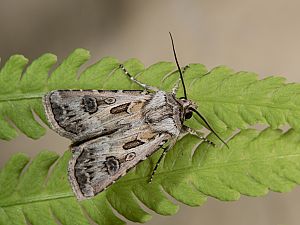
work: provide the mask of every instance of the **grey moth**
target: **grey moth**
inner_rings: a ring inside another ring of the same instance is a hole
[[[224,143],[211,127],[196,109],[197,107],[192,101],[187,99],[182,73],[177,60],[173,39],[170,33],[174,55],[179,72],[180,78],[170,93],[158,89],[140,82],[129,74],[124,66],[120,66],[126,76],[145,90],[54,90],[44,96],[43,101],[45,112],[52,129],[64,137],[69,138],[72,142],[71,148],[72,154],[68,167],[68,177],[73,190],[78,200],[81,200],[92,197],[104,190],[138,164],[159,149],[166,145],[150,177],[150,183],[162,158],[174,145],[179,138],[188,133],[195,135],[207,142],[213,143],[201,136],[191,128],[184,125],[184,121],[190,118],[194,112],[205,122],[207,127]],[[184,90],[184,97],[176,99],[176,94],[180,79]]]

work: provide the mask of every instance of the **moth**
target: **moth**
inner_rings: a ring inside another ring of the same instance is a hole
[[[202,119],[206,125],[222,142],[226,144],[216,133],[205,119],[197,110],[197,105],[188,99],[183,78],[183,72],[180,68],[177,58],[173,39],[170,32],[173,51],[180,76],[179,80],[173,88],[171,93],[166,92],[138,81],[120,64],[120,68],[129,79],[141,86],[145,90],[54,90],[44,96],[43,102],[47,118],[53,130],[62,136],[71,139],[72,143],[70,147],[72,152],[72,157],[69,162],[68,169],[68,177],[73,190],[78,200],[81,200],[92,197],[101,192],[142,161],[164,146],[163,151],[154,168],[150,178],[151,182],[157,168],[163,157],[175,144],[180,137],[188,133],[198,136],[202,140],[212,144],[209,140],[201,136],[193,129],[184,125],[184,121],[191,118],[194,113]],[[176,98],[180,80],[184,91],[184,97]]]

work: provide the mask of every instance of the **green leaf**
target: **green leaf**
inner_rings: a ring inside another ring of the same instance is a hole
[[[244,129],[249,125],[260,123],[268,125],[273,128],[277,128],[282,125],[288,125],[293,128],[299,130],[300,126],[299,118],[300,114],[299,101],[300,85],[292,83],[288,85],[284,83],[285,79],[281,77],[268,77],[262,80],[257,80],[257,75],[249,72],[241,72],[235,73],[224,67],[217,67],[208,74],[190,84],[189,88],[194,91],[190,92],[190,99],[196,98],[202,112],[210,121],[212,126],[217,130],[225,130],[226,128],[235,129],[237,128]]]
[[[230,148],[222,147],[214,148],[195,137],[188,135],[179,141],[176,145],[166,156],[151,184],[147,183],[153,167],[161,152],[156,153],[103,192],[91,199],[79,202],[74,197],[67,179],[67,165],[71,154],[68,150],[60,159],[56,153],[45,151],[40,152],[29,164],[29,157],[21,153],[13,155],[0,172],[0,224],[16,225],[29,223],[33,225],[56,224],[91,224],[91,220],[98,224],[108,225],[125,224],[125,222],[114,213],[113,209],[127,219],[136,222],[145,222],[152,218],[150,214],[142,209],[146,207],[155,212],[162,215],[174,215],[178,210],[178,206],[170,200],[170,196],[183,203],[192,206],[203,205],[208,195],[224,201],[238,200],[241,194],[251,196],[262,196],[267,194],[269,190],[280,192],[287,192],[300,183],[300,133],[292,129],[284,133],[280,130],[269,129],[261,131],[246,129],[235,135],[228,143]]]
[[[82,49],[76,49],[57,67],[53,68],[57,60],[55,55],[46,53],[27,66],[28,61],[24,56],[14,55],[6,62],[0,70],[0,139],[9,140],[15,138],[18,134],[17,130],[34,139],[40,138],[45,132],[45,128],[37,120],[34,114],[47,124],[41,99],[49,90],[60,89],[140,89],[140,87],[128,79],[119,68],[120,61],[112,57],[105,57],[89,67],[81,69],[90,57],[89,51]],[[257,75],[247,72],[234,72],[226,67],[218,67],[209,72],[202,64],[191,64],[184,74],[188,97],[198,105],[201,112],[218,132],[228,129],[244,129],[251,125],[259,123],[268,125],[273,128],[277,128],[282,125],[287,125],[299,131],[300,125],[299,119],[300,115],[300,84],[286,84],[283,77],[269,77],[262,80],[257,80]],[[145,69],[142,63],[135,59],[131,59],[123,63],[129,72],[139,80],[153,86],[157,86],[163,90],[170,91],[179,77],[174,63],[166,62],[159,62]],[[202,127],[197,120],[201,122],[199,118],[195,117],[186,124],[198,129]],[[182,89],[180,89],[178,97],[182,96]]]

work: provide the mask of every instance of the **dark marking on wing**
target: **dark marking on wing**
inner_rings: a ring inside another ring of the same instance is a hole
[[[128,153],[125,157],[125,161],[130,161],[132,160],[136,157],[136,153],[132,152]]]
[[[145,142],[139,140],[136,140],[128,142],[123,145],[123,149],[127,150],[133,148],[137,147],[138,146],[143,145]]]
[[[71,123],[67,125],[61,126],[64,127],[66,131],[71,132],[69,133],[77,134],[81,132],[83,128],[82,124],[80,124],[74,121],[74,122]]]
[[[115,107],[111,108],[110,113],[112,114],[116,114],[124,112],[127,112],[128,106],[129,108],[130,103],[124,103],[126,104],[119,105]]]
[[[85,109],[85,111],[89,112],[90,113],[95,113],[97,110],[97,101],[95,97],[90,97],[92,96],[85,95],[84,97],[83,95],[82,101],[84,102],[82,102]]]
[[[98,93],[102,93],[109,92],[116,93],[120,91],[118,90],[98,90],[97,89]]]
[[[116,102],[116,99],[113,97],[109,97],[105,99],[104,98],[104,102],[107,104],[112,104]]]
[[[62,118],[63,114],[63,110],[64,112],[63,108],[56,103],[54,102],[52,102],[51,107],[52,107],[52,111],[54,116],[54,118],[57,122],[58,123],[62,122],[63,116]]]
[[[120,168],[120,164],[119,160],[115,157],[113,156],[109,156],[111,157],[107,157],[106,160],[105,164],[107,168],[107,170],[110,175],[114,175],[119,169]]]
[[[79,186],[81,190],[82,190],[85,192],[89,192],[89,190],[86,190],[86,184],[90,182],[90,180],[93,176],[93,174],[94,160],[90,160],[90,158],[86,158],[87,154],[88,153],[84,152],[83,153],[78,159],[76,162],[74,170],[75,176],[77,180]]]
[[[65,120],[71,118],[75,116],[71,112],[68,108],[68,105],[59,106],[56,102],[50,102],[55,121],[62,127],[67,131],[74,134],[78,134],[81,130],[82,129],[82,125],[79,124],[75,121],[72,122],[68,124],[65,124]]]
[[[131,94],[140,94],[144,91],[142,90],[122,90],[122,93]]]
[[[85,192],[85,185],[88,181],[88,178],[84,172],[83,174],[83,170],[77,169],[75,169],[75,176],[77,180],[79,186],[82,191]]]

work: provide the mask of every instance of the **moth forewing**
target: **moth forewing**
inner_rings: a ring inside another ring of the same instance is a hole
[[[127,171],[136,166],[139,162],[144,160],[156,151],[164,142],[168,140],[168,135],[162,134],[158,134],[146,143],[128,150],[123,148],[124,144],[123,139],[116,137],[106,138],[102,137],[86,142],[79,146],[73,147],[74,154],[70,161],[68,170],[69,174],[69,179],[74,192],[79,200],[91,197],[104,190],[121,177],[127,173]],[[109,149],[105,149],[106,143]],[[128,137],[127,142],[132,137]],[[112,149],[115,151],[108,151]]]
[[[84,141],[100,135],[104,135],[111,132],[121,126],[120,121],[131,117],[134,115],[126,113],[126,110],[133,107],[136,107],[135,111],[139,114],[137,105],[144,104],[142,103],[151,97],[141,91],[109,91],[87,90],[82,91],[78,90],[56,90],[45,95],[43,99],[46,115],[51,127],[62,136],[70,139],[74,142]],[[140,104],[133,104],[137,102]]]

